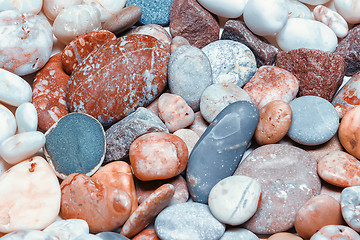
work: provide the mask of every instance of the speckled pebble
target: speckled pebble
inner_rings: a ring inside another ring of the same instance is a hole
[[[145,229],[138,234],[133,238],[131,239],[134,240],[160,240],[160,239],[157,235],[155,229],[153,229],[147,228],[149,229]]]
[[[360,235],[355,231],[351,228],[346,226],[340,225],[327,225],[322,228],[315,234],[309,239],[312,240],[335,240],[339,239],[346,240],[360,240]]]
[[[360,231],[360,221],[359,223],[360,215],[359,209],[360,201],[360,186],[352,186],[354,187],[349,187],[344,189],[341,193],[341,207],[342,215],[347,224],[353,229],[357,231]]]
[[[259,239],[255,234],[248,230],[243,228],[231,228],[233,229],[226,230],[226,231],[222,237],[221,236],[220,240],[259,240]]]

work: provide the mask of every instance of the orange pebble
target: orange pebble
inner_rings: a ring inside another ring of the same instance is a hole
[[[341,122],[339,127],[338,132],[339,139],[342,145],[347,151],[349,153],[353,156],[359,159],[360,157],[360,106],[359,106],[352,109],[345,114]]]
[[[272,235],[267,239],[269,240],[302,240],[302,238],[294,234],[289,233],[285,232],[280,232],[282,233],[277,233]]]
[[[131,239],[134,240],[160,240],[160,239],[157,235],[155,229],[146,229],[144,230],[138,234],[133,238]]]

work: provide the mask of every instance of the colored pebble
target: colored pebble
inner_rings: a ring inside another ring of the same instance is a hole
[[[193,123],[189,128],[189,129],[193,131],[199,135],[200,138],[203,133],[204,133],[207,128],[209,124],[204,120],[200,111],[196,112],[195,113],[195,119]]]
[[[14,135],[17,127],[16,120],[12,112],[7,108],[4,105],[0,104],[0,144],[5,140]]]
[[[167,179],[179,175],[186,167],[188,159],[188,150],[186,145],[182,139],[173,134],[160,132],[154,132],[145,134],[138,138],[130,145],[129,156],[134,175],[139,179],[145,181]]]
[[[131,201],[129,195],[120,189],[106,184],[80,173],[73,173],[66,177],[61,184],[61,209],[60,216],[64,219],[83,219],[88,223],[90,232],[95,233],[106,231],[112,231],[123,225],[130,215],[131,211]]]
[[[38,124],[40,129],[46,131],[62,117],[68,114],[69,112],[66,105],[66,101],[65,101],[67,85],[69,77],[64,71],[62,67],[61,57],[61,53],[58,53],[50,58],[46,65],[37,73],[33,85],[32,100],[37,112],[38,118]]]
[[[220,112],[225,108],[231,104],[238,101],[244,101],[253,102],[248,93],[237,85],[230,83],[219,83],[217,84],[213,84],[206,88],[203,93],[201,97],[200,104],[200,111],[203,118],[210,124]]]
[[[26,160],[12,167],[0,176],[0,205],[2,219],[0,223],[0,232],[7,233],[19,230],[40,230],[45,228],[55,221],[60,209],[60,200],[61,196],[59,183],[56,176],[46,160],[41,157],[34,157],[34,158]]]
[[[247,46],[239,42],[230,40],[219,40],[206,45],[202,50],[206,55],[209,59],[212,71],[213,77],[213,83],[232,83],[237,85],[241,87],[246,84],[255,73],[257,69],[255,56]]]
[[[170,12],[170,21],[169,30],[172,37],[181,36],[187,39],[190,43],[192,45],[198,48],[202,48],[210,43],[219,39],[220,26],[216,19],[206,10],[199,4],[197,0],[174,0]]]
[[[220,222],[234,226],[242,224],[251,218],[255,213],[261,200],[261,186],[256,180],[246,176],[237,175],[228,177],[218,182],[211,190],[209,194],[208,203],[211,212]]]
[[[360,114],[360,106],[359,106],[352,109],[345,114],[340,124],[338,132],[339,139],[341,143],[341,144],[346,150],[346,151],[354,157],[358,159],[360,159],[360,148],[359,133],[360,135],[359,128],[359,119],[358,121]]]
[[[339,202],[340,202],[341,194],[341,190],[342,192],[343,188],[335,186],[324,181],[322,181],[321,191],[320,194],[327,195],[332,197],[338,201]]]
[[[290,18],[286,24],[276,36],[276,41],[279,46],[282,50],[287,51],[302,48],[315,49],[324,51],[333,52],[338,44],[338,40],[336,35],[333,30],[323,23],[315,20],[303,18]]]
[[[305,239],[308,239],[323,227],[327,225],[339,225],[343,224],[343,219],[342,219],[340,203],[332,197],[327,195],[317,195],[306,202],[299,210],[296,215],[294,226],[298,235]]]
[[[24,103],[26,102],[30,102],[31,100],[32,91],[31,87],[28,82],[27,82],[22,78],[15,74],[8,71],[4,69],[0,69],[0,101],[7,104],[14,106],[19,106]]]
[[[172,133],[180,129],[182,129],[192,124],[195,118],[194,113],[192,109],[185,101],[181,96],[174,94],[164,93],[159,97],[158,106],[159,112],[159,116],[164,122],[166,126],[169,130]]]
[[[97,8],[100,14],[100,22],[104,22],[110,19],[110,18],[119,14],[125,5],[126,1],[127,0],[116,0],[118,1],[110,0],[82,0],[82,4],[85,5],[89,5],[93,6]]]
[[[360,214],[358,209],[360,204],[360,186],[352,186],[354,187],[349,187],[344,189],[341,193],[341,207],[342,215],[344,219],[349,226],[356,231],[360,231],[360,224],[359,222]]]
[[[155,229],[146,229],[142,231],[133,238],[131,239],[134,240],[160,240],[160,239],[157,235]]]
[[[303,240],[302,238],[294,234],[285,232],[280,232],[282,233],[276,233],[272,235],[267,239],[269,240]]]
[[[185,45],[190,45],[189,41],[185,38],[181,36],[176,36],[172,39],[171,44],[171,54],[179,47]]]
[[[241,16],[248,1],[249,0],[239,0],[241,1],[233,0],[227,0],[219,2],[220,1],[210,0],[199,0],[199,3],[205,8],[214,14],[215,14],[221,17],[228,18],[237,18]]]
[[[219,239],[225,232],[225,226],[215,218],[214,218],[206,204],[192,202],[188,202],[170,206],[162,211],[157,217],[155,221],[155,230],[161,240],[184,239],[191,239],[198,240],[202,239],[213,240]]]
[[[115,34],[118,34],[126,30],[135,24],[140,18],[142,14],[142,11],[140,7],[136,6],[130,6],[123,8],[118,14],[114,15],[103,23],[101,28],[112,32]]]
[[[250,153],[239,165],[234,174],[235,175],[244,175],[256,179],[261,185],[262,195],[260,204],[254,216],[242,226],[257,234],[271,234],[288,230],[294,225],[296,213],[308,200],[320,193],[321,183],[317,173],[317,163],[309,153],[297,147],[278,144],[272,144],[259,147]]]
[[[212,188],[221,180],[233,174],[250,142],[258,122],[259,114],[257,107],[254,104],[247,101],[239,101],[229,105],[219,113],[201,137],[194,148],[189,158],[186,177],[191,198],[196,202],[207,203],[209,194]]]
[[[43,2],[42,0],[29,0],[15,1],[11,1],[7,0],[9,1],[3,1],[0,7],[0,12],[7,10],[17,10],[21,12],[22,13],[27,13],[38,14],[42,8]]]
[[[77,65],[82,62],[82,61],[90,52],[99,47],[105,43],[110,41],[116,39],[115,34],[106,30],[99,30],[97,31],[93,31],[77,37],[73,40],[63,49],[61,57],[62,67],[66,73],[70,75]]]
[[[56,240],[58,239],[53,236],[45,232],[37,230],[20,230],[9,233],[0,239],[2,240]]]
[[[128,238],[118,233],[112,232],[102,232],[95,235],[103,240],[129,240]]]
[[[244,11],[243,17],[246,24],[249,29],[255,34],[261,36],[270,36],[274,35],[280,31],[284,27],[288,20],[288,13],[286,0],[250,0],[246,5]]]
[[[87,175],[91,175],[97,171],[102,164],[105,154],[105,133],[101,124],[94,118],[88,115],[80,113],[72,113],[63,117],[46,132],[46,142],[44,148],[44,152],[47,159],[59,178],[63,179],[68,175],[75,173],[82,173]]]
[[[333,151],[342,151],[344,150],[338,138],[337,134],[335,134],[333,138],[330,139],[330,140],[323,144],[314,146],[302,146],[304,149],[305,150],[312,155],[317,162],[319,162],[321,159],[323,157],[329,153]]]
[[[153,192],[145,201],[141,203],[137,209],[133,212],[125,223],[121,230],[121,234],[127,237],[132,237],[138,233],[151,223],[151,222],[155,217],[157,215],[168,205],[172,198],[174,194],[174,187],[170,184],[164,184]]]
[[[44,229],[43,232],[49,233],[57,239],[64,239],[73,240],[77,237],[83,234],[89,234],[89,227],[86,221],[85,221],[81,219],[70,219],[66,220],[62,220],[56,221]]]
[[[33,73],[42,68],[49,59],[52,50],[53,42],[51,26],[46,19],[37,15],[29,13],[22,13],[16,10],[8,10],[0,12],[0,29],[1,33],[0,38],[1,43],[0,48],[2,55],[0,62],[0,67],[21,76]]]
[[[82,2],[82,0],[43,0],[43,11],[46,16],[46,17],[52,21],[54,21],[58,14],[64,9],[73,5],[80,5]]]
[[[185,143],[188,149],[189,155],[199,139],[200,138],[198,134],[192,130],[188,129],[180,129],[176,131],[173,134],[181,138]]]
[[[137,138],[144,134],[152,132],[168,132],[168,129],[158,116],[157,116],[149,110],[140,106],[136,111],[130,114],[118,122],[114,124],[108,129],[106,131],[106,150],[105,163],[112,162],[110,161],[124,160],[128,158],[130,146],[133,141]]]
[[[330,9],[322,5],[319,5],[314,8],[313,12],[315,20],[319,21],[325,24],[333,30],[337,37],[342,38],[346,36],[348,32],[348,25],[344,18],[339,14],[337,12]]]
[[[208,57],[199,49],[193,46],[185,45],[178,48],[171,54],[168,67],[168,82],[171,93],[176,94],[182,97],[186,102],[194,111],[198,111],[200,107],[200,99],[203,92],[207,87],[211,85],[213,81],[212,70]],[[195,82],[194,79],[198,79]]]
[[[163,43],[151,36],[139,34],[132,34],[134,35],[125,36],[106,43],[93,51],[78,66],[69,79],[67,95],[67,105],[71,112],[84,112],[96,118],[104,125],[110,125],[122,119],[129,113],[138,107],[147,105],[155,99],[164,89],[166,84],[167,66],[170,53]],[[139,63],[129,65],[128,62]],[[118,81],[118,79],[123,79],[123,81]]]
[[[334,240],[338,239],[349,240],[358,240],[360,239],[360,235],[350,227],[339,225],[327,225],[322,228],[315,234],[309,239],[312,240]]]
[[[255,234],[248,230],[243,228],[231,228],[233,229],[226,230],[222,237],[221,236],[220,240],[259,240],[259,239]]]
[[[16,121],[18,129],[18,133],[20,133],[32,131],[36,131],[38,126],[38,121],[37,112],[35,107],[32,103],[26,102],[22,104],[17,108],[15,113]]]
[[[260,109],[259,114],[259,121],[254,134],[257,143],[261,145],[268,144],[273,144],[279,142],[287,133],[290,128],[292,120],[292,112],[291,108],[289,104],[281,100],[276,100],[270,102]]]
[[[12,164],[16,164],[26,159],[32,157],[36,153],[44,146],[45,142],[45,136],[42,132],[36,131],[26,132],[20,133],[10,137],[3,141],[0,145],[0,155],[7,163]]]
[[[293,74],[285,70],[275,66],[262,66],[257,70],[255,74],[245,85],[243,89],[248,93],[251,98],[256,104],[259,109],[260,109],[272,101],[276,100],[280,100],[284,101],[288,103],[293,100],[296,96],[299,90],[299,82]]]
[[[338,13],[343,16],[348,23],[353,24],[360,23],[360,17],[358,13],[360,10],[360,6],[356,0],[344,0],[346,1],[338,0],[334,0],[334,2],[335,8]]]

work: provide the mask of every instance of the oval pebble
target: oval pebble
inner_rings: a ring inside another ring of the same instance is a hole
[[[0,144],[5,140],[10,137],[14,135],[17,127],[16,120],[12,112],[7,108],[4,105],[0,104]]]
[[[341,144],[346,150],[346,151],[354,157],[358,159],[360,159],[360,141],[357,139],[360,139],[359,123],[360,113],[360,106],[357,106],[346,113],[343,118],[340,124],[338,132],[339,139],[341,143]]]
[[[100,14],[100,22],[104,22],[110,19],[110,18],[119,14],[125,5],[126,1],[127,0],[116,0],[118,1],[110,0],[82,0],[82,4],[86,5],[90,5],[95,7],[99,10]]]
[[[18,129],[18,133],[28,132],[32,131],[36,131],[38,126],[38,121],[37,112],[35,106],[31,103],[27,102],[22,104],[16,109],[15,115]]]
[[[209,194],[208,204],[211,212],[220,222],[234,226],[242,224],[251,218],[255,213],[261,200],[261,186],[256,180],[246,176],[237,175],[228,177],[218,182],[211,190]]]
[[[259,239],[255,234],[248,230],[243,228],[233,228],[226,230],[226,231],[220,239],[221,240],[259,240]]]
[[[257,69],[257,66],[255,56],[249,48],[245,45],[239,42],[231,40],[218,40],[207,45],[201,49],[205,53],[208,58],[210,62],[211,67],[213,76],[213,83],[232,83],[237,85],[241,87],[246,84],[255,73]]]
[[[10,233],[3,237],[1,237],[1,240],[57,240],[57,238],[56,238],[50,234],[42,231],[36,230],[18,230],[20,231],[15,231]]]
[[[358,240],[360,239],[360,235],[355,231],[349,227],[340,225],[327,225],[322,228],[315,234],[309,239],[312,240],[322,240],[326,239],[333,240],[339,239],[348,240]]]
[[[184,141],[187,146],[189,154],[189,156],[191,152],[194,147],[199,139],[200,138],[198,134],[192,130],[188,129],[180,129],[176,131],[173,134],[179,137]]]
[[[42,0],[25,0],[17,1],[9,0],[1,1],[0,12],[7,10],[17,10],[21,12],[22,13],[27,13],[38,14],[42,8],[43,2]]]
[[[102,26],[103,29],[113,32],[114,34],[118,34],[126,30],[135,24],[140,18],[142,14],[142,9],[138,6],[130,6],[123,8],[118,14],[114,15],[103,23]]]
[[[349,226],[356,231],[360,232],[360,221],[359,223],[360,214],[358,208],[360,204],[360,186],[354,186],[352,187],[348,187],[344,189],[341,193],[341,200],[340,198],[341,205],[341,209],[342,215],[344,219]]]
[[[128,238],[118,233],[112,232],[102,232],[95,235],[103,240],[129,240]]]
[[[357,0],[334,0],[334,3],[336,10],[340,15],[344,17],[347,22],[351,24],[355,24],[360,22],[360,15],[358,14],[360,10],[360,5],[359,5]]]
[[[65,8],[69,7],[73,5],[77,5],[81,4],[83,0],[43,0],[43,11],[46,16],[46,17],[52,21],[54,21],[58,14]]]
[[[323,23],[311,19],[299,18],[291,18],[284,27],[276,36],[276,41],[280,48],[285,51],[302,48],[315,49],[324,51],[333,52],[338,44],[338,40],[336,35],[333,30]]]
[[[269,240],[303,240],[302,238],[294,234],[286,232],[280,232],[282,233],[277,233],[272,235],[267,239]]]
[[[62,220],[56,221],[44,229],[43,232],[49,233],[53,236],[58,239],[65,239],[72,240],[79,236],[83,234],[89,234],[89,227],[86,221],[81,219],[70,219],[66,220]]]
[[[348,25],[344,18],[339,14],[337,12],[330,9],[322,5],[319,5],[314,8],[313,12],[315,20],[319,21],[325,24],[333,30],[337,37],[342,38],[346,36],[348,32]]]
[[[287,0],[287,5],[289,14],[289,18],[303,18],[312,19],[314,18],[312,13],[308,7],[304,4],[300,2],[297,0]]]
[[[326,100],[320,97],[314,96],[304,96],[297,98],[290,102],[290,106],[292,110],[293,114],[292,121],[290,128],[288,132],[288,136],[294,141],[301,144],[306,145],[318,145],[326,142],[332,138],[336,133],[338,129],[339,125],[339,117],[334,107]]]
[[[221,17],[228,18],[237,18],[241,16],[248,1],[249,0],[239,0],[241,1],[233,0],[218,1],[214,0],[199,0],[199,3],[205,8],[214,14],[215,14]]]
[[[25,132],[17,134],[3,141],[0,145],[0,154],[3,159],[10,164],[16,164],[26,159],[32,157],[36,153],[44,146],[45,142],[45,136],[42,132],[36,131],[31,131],[29,132]]]
[[[133,238],[131,239],[134,240],[160,240],[160,239],[157,235],[155,229],[146,229],[142,231]]]
[[[225,233],[225,226],[219,222],[216,218],[213,217],[207,205],[193,202],[188,202],[170,206],[162,211],[157,217],[155,221],[155,229],[160,239],[165,240],[189,239],[198,240],[204,239],[209,240],[215,240],[220,238]]]
[[[0,232],[6,233],[18,230],[41,230],[53,223],[58,215],[60,208],[60,200],[61,196],[59,183],[56,176],[46,160],[41,157],[35,157],[31,159],[26,160],[12,167],[0,176],[0,202],[1,216],[5,216],[0,223]]]

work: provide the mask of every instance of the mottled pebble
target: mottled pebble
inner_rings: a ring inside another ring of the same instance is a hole
[[[41,9],[43,4],[43,0],[28,0],[16,1],[12,1],[6,0],[8,1],[3,1],[0,7],[0,12],[7,10],[17,10],[23,13],[28,13],[37,14],[39,13]]]
[[[142,231],[133,238],[131,239],[134,240],[160,240],[160,239],[157,235],[155,229],[146,229]]]
[[[19,230],[10,233],[3,237],[1,237],[1,240],[59,240],[50,234],[42,231],[36,230]]]
[[[360,186],[352,186],[354,187],[349,187],[344,189],[341,193],[341,209],[342,215],[344,219],[349,226],[356,231],[360,231],[360,221],[359,223],[360,214],[358,209],[360,204]]]
[[[184,37],[180,36],[176,36],[172,39],[171,44],[171,54],[179,47],[185,45],[190,45],[189,41]]]
[[[100,22],[104,22],[108,20],[114,16],[119,15],[124,6],[125,6],[126,0],[115,0],[117,1],[111,0],[82,0],[82,4],[85,5],[90,5],[96,7],[100,14]]]
[[[338,131],[339,141],[340,139],[341,144],[346,150],[346,151],[354,157],[358,159],[360,159],[360,141],[357,139],[360,139],[359,123],[360,113],[360,106],[359,106],[352,109],[345,114],[340,124]]]
[[[54,21],[56,17],[59,13],[61,11],[65,8],[69,7],[73,5],[78,5],[82,3],[82,0],[43,0],[43,11],[47,18],[48,18],[52,21]]]
[[[86,221],[85,221],[81,219],[69,219],[67,220],[62,220],[56,221],[44,229],[43,231],[50,234],[60,240],[62,239],[73,240],[77,237],[83,234],[88,234],[89,232],[89,227]]]
[[[349,227],[341,225],[327,225],[322,228],[309,239],[312,240],[325,240],[323,239],[330,240],[342,239],[345,240],[358,240],[360,239],[360,235],[355,231]]]
[[[348,25],[344,18],[338,13],[322,5],[319,5],[314,8],[313,12],[315,20],[319,21],[325,24],[331,28],[333,30],[337,37],[342,38],[346,36],[348,32]]]
[[[294,234],[286,232],[279,232],[281,233],[277,233],[272,235],[267,239],[270,240],[303,240],[302,238]]]
[[[204,120],[200,111],[196,112],[195,113],[195,119],[193,123],[189,128],[190,129],[195,132],[201,137],[201,136],[205,131],[209,124]]]

